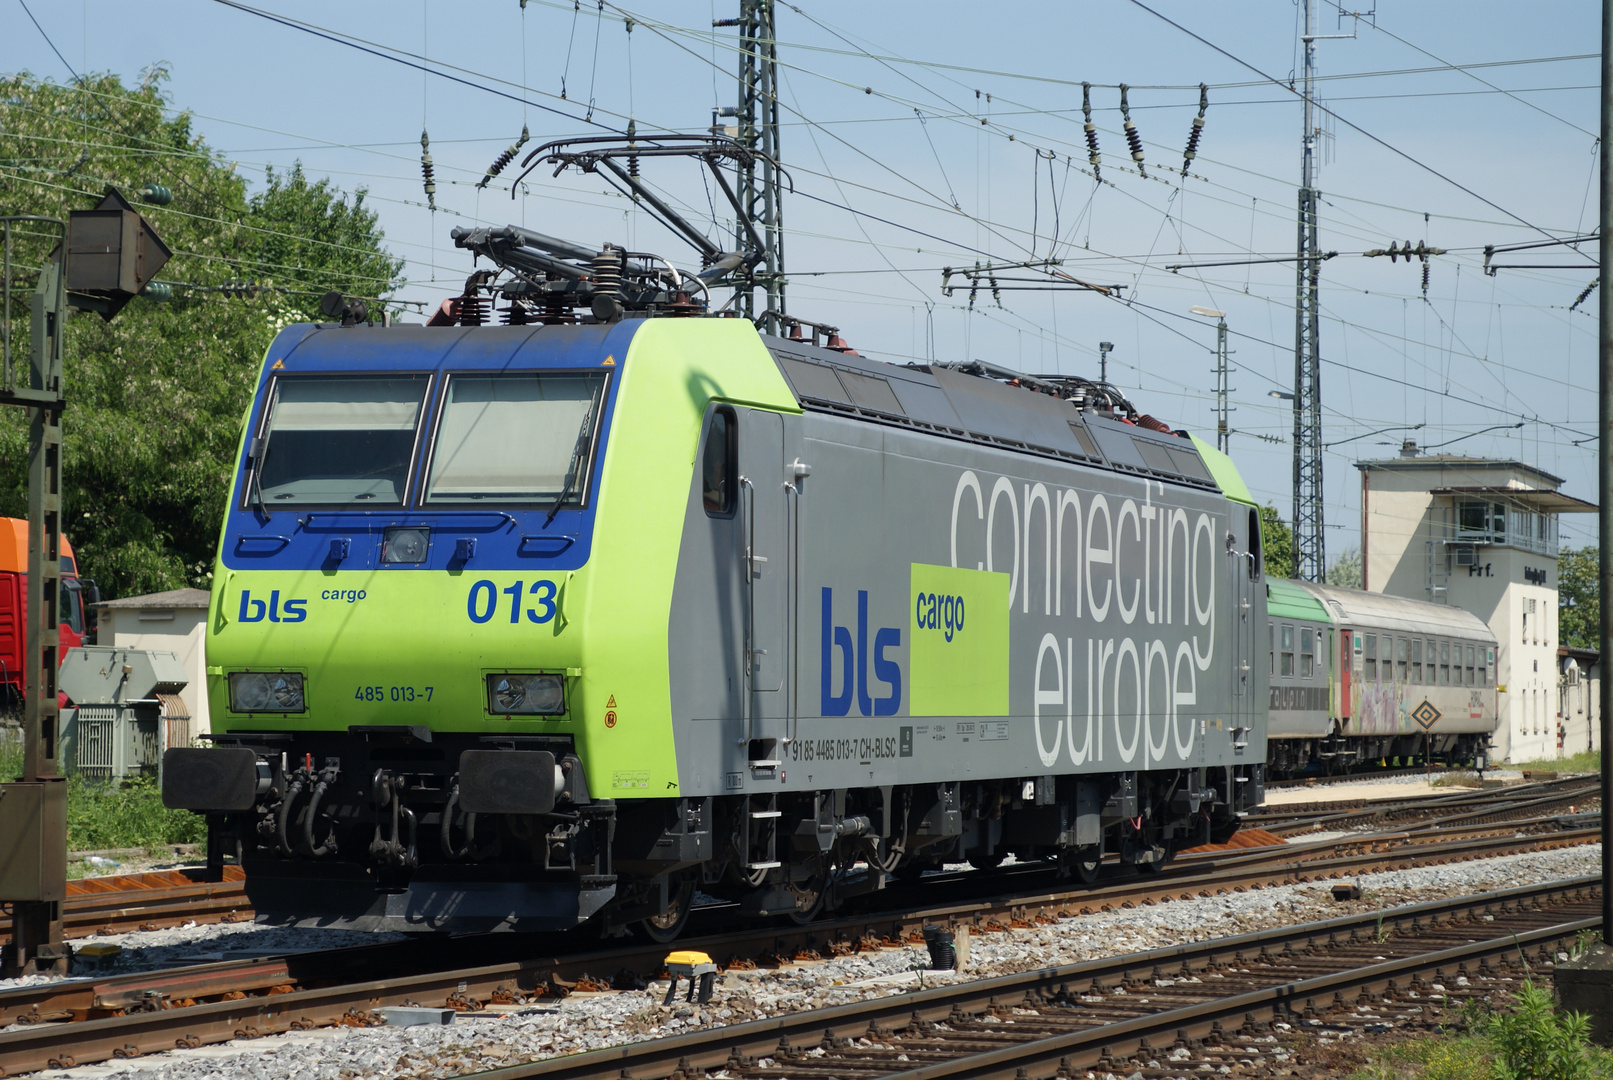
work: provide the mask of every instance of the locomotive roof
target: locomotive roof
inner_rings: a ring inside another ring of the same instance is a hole
[[[803,409],[914,429],[1115,471],[1134,473],[1224,493],[1228,498],[1255,505],[1229,459],[1194,438],[1151,430],[1078,408],[1069,400],[941,366],[899,366],[793,340],[763,337]]]
[[[1494,642],[1495,638],[1488,625],[1473,613],[1457,607],[1379,593],[1301,581],[1282,582],[1286,587],[1303,591],[1316,599],[1332,617],[1329,621],[1405,633],[1456,636]]]

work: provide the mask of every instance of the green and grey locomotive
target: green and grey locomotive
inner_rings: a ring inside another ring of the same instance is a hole
[[[295,325],[269,348],[243,436],[216,566],[206,638],[213,745],[168,752],[164,799],[209,815],[217,850],[239,850],[260,920],[405,930],[562,929],[592,920],[669,939],[681,929],[696,891],[737,902],[745,913],[803,918],[950,861],[1048,860],[1089,881],[1106,855],[1150,872],[1183,847],[1227,838],[1262,797],[1268,680],[1259,513],[1228,457],[1136,411],[1113,387],[1080,379],[1024,376],[985,364],[896,366],[705,313],[686,277],[611,248],[567,278],[573,308],[506,291],[508,325],[481,325],[491,305],[472,287],[425,326]],[[591,305],[576,280],[611,264],[613,302]]]

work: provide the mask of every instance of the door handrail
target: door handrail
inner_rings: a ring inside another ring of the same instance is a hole
[[[754,645],[755,584],[754,544],[755,540],[755,489],[748,477],[740,475],[738,482],[746,509],[746,533],[744,563],[746,582],[745,594],[746,600],[745,631],[743,645],[741,718],[742,724],[739,746],[748,746],[752,736]]]

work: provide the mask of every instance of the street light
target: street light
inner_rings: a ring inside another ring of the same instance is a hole
[[[1293,393],[1277,390],[1269,390],[1267,396],[1284,401],[1293,401],[1295,396]]]

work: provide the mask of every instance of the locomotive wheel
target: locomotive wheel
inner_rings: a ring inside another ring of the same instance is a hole
[[[1068,859],[1068,864],[1075,879],[1085,885],[1093,885],[1099,877],[1103,860],[1103,847],[1101,843],[1080,848],[1071,853]]]
[[[1174,853],[1172,846],[1166,845],[1159,848],[1160,854],[1156,859],[1146,862],[1141,862],[1134,864],[1141,874],[1152,875],[1160,873],[1171,860]]]
[[[695,889],[695,882],[693,876],[686,876],[669,884],[668,908],[664,913],[644,919],[640,924],[640,929],[649,940],[658,944],[667,944],[679,937],[687,924],[692,910],[692,901]]]
[[[971,867],[978,871],[991,871],[1000,866],[1007,854],[1001,850],[988,854],[979,854],[971,853],[965,859]]]
[[[828,886],[827,869],[820,867],[813,876],[806,881],[790,884],[789,888],[795,899],[795,907],[784,914],[791,923],[799,926],[808,924],[818,917],[824,906]]]

